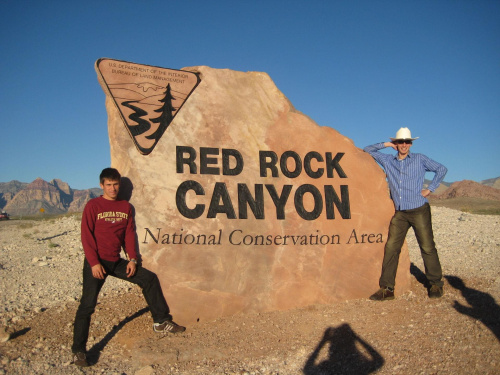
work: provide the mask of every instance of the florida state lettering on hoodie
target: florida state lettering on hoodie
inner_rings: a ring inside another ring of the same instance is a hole
[[[81,238],[86,258],[91,267],[98,264],[100,259],[111,261],[117,261],[120,257],[121,247],[122,243],[130,259],[137,259],[135,236],[135,226],[130,203],[124,200],[108,200],[102,197],[91,199],[85,207],[82,218],[81,229]]]

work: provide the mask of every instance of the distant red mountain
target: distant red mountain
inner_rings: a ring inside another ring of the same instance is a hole
[[[452,183],[446,190],[439,194],[436,194],[431,197],[434,199],[448,199],[462,197],[478,198],[482,199],[491,200],[495,200],[500,201],[500,189],[489,186],[484,185],[473,181],[468,180],[465,180]]]

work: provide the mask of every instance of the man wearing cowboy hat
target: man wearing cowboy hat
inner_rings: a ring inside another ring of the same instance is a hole
[[[422,154],[410,153],[411,143],[419,137],[412,138],[410,130],[406,128],[400,128],[397,132],[395,138],[390,138],[392,142],[378,143],[364,148],[385,170],[390,189],[391,197],[395,206],[395,213],[390,223],[388,237],[385,247],[381,276],[379,282],[380,289],[369,298],[373,300],[384,301],[394,299],[395,280],[401,249],[408,231],[411,226],[415,233],[421,252],[425,268],[425,272],[428,282],[428,294],[430,298],[440,298],[443,294],[442,271],[433,236],[430,207],[427,198],[441,183],[447,171],[446,167]],[[434,178],[427,188],[423,188],[425,172],[435,172]],[[391,155],[380,152],[380,150],[389,147],[397,151],[397,155]]]

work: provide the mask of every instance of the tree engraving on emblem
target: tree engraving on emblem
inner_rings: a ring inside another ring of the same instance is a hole
[[[157,101],[163,103],[160,108],[153,110],[155,113],[161,113],[159,117],[146,119],[149,114],[150,113],[140,107],[141,102],[136,100],[122,101],[121,105],[128,108],[133,111],[128,117],[135,124],[133,125],[127,122],[127,126],[131,134],[135,137],[145,134],[152,129],[151,123],[158,124],[158,128],[151,134],[145,136],[145,139],[154,140],[154,145],[148,148],[140,145],[139,146],[143,152],[150,152],[154,147],[174,118],[174,112],[178,109],[173,106],[172,101],[176,99],[172,94],[170,84],[167,84],[163,97],[163,98]]]
[[[156,139],[160,137],[166,129],[173,119],[173,112],[177,110],[172,104],[172,100],[175,100],[171,93],[170,83],[167,85],[164,98],[159,101],[164,103],[161,108],[153,111],[161,114],[158,118],[150,119],[152,123],[159,123],[158,129],[151,135],[145,138],[152,139]]]

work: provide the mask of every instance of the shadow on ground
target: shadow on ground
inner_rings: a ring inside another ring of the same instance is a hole
[[[149,311],[149,307],[145,307],[132,315],[124,319],[118,324],[107,334],[98,342],[96,343],[88,350],[87,354],[90,365],[94,365],[98,362],[101,352],[111,340],[126,324],[135,319],[141,316]]]
[[[461,304],[455,300],[453,306],[455,310],[462,314],[467,315],[482,322],[496,337],[500,342],[500,306],[496,303],[494,298],[490,294],[474,289],[466,287],[466,286],[462,279],[456,276],[445,276],[449,284],[454,288],[460,291],[470,307]]]
[[[413,275],[417,281],[427,288],[429,287],[427,279],[424,273],[412,262],[410,266],[410,271],[411,275]]]
[[[490,294],[472,288],[468,288],[459,276],[446,275],[445,278],[450,286],[460,291],[462,295],[470,306],[466,306],[455,300],[453,306],[457,312],[471,317],[482,322],[496,337],[500,342],[500,307],[495,300]],[[428,283],[425,275],[418,267],[411,263],[410,269],[410,273],[415,277],[418,282],[427,287]]]
[[[385,362],[382,356],[372,347],[354,332],[348,323],[335,328],[330,327],[326,330],[322,339],[307,361],[302,372],[306,375],[335,374],[348,374],[357,375],[370,374],[381,368]],[[321,352],[327,346],[327,359],[319,360]]]
[[[15,332],[10,335],[10,340],[13,340],[25,334],[31,330],[32,329],[28,327],[21,330]]]

